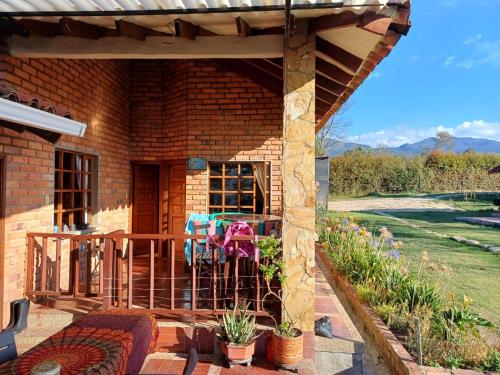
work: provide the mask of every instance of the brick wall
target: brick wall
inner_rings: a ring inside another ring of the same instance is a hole
[[[96,61],[33,59],[16,59],[2,54],[0,58],[0,82],[23,89],[54,104],[66,107],[75,119],[88,124],[85,138],[63,136],[56,146],[62,148],[98,155],[99,161],[98,195],[99,226],[105,231],[128,227],[128,212],[127,197],[129,190],[129,138],[128,63],[121,61]],[[5,157],[6,166],[5,257],[4,301],[11,301],[23,296],[25,275],[26,233],[30,231],[53,231],[54,145],[26,132],[22,134],[0,127],[0,151]],[[5,302],[4,311],[9,311]]]
[[[271,177],[272,181],[271,192],[272,199],[271,206],[273,212],[281,211],[281,165],[282,143],[282,98],[247,79],[225,70],[214,62],[198,60],[190,62],[188,85],[188,156],[205,157],[210,161],[233,161],[264,160],[271,161],[272,168]],[[187,181],[187,212],[205,212],[207,205],[207,195],[208,181],[206,172],[188,172]]]
[[[131,103],[130,124],[131,145],[130,150],[132,160],[149,161],[174,160],[186,158],[187,128],[187,70],[188,66],[186,61],[166,60],[168,61],[141,60],[131,62],[131,78],[130,99]]]
[[[2,54],[0,58],[0,82],[23,89],[54,104],[66,107],[76,120],[87,123],[88,127],[84,138],[63,136],[56,146],[99,156],[98,181],[98,207],[99,227],[105,232],[117,229],[128,230],[129,220],[128,197],[130,186],[130,160],[155,161],[184,159],[188,156],[204,157],[214,161],[252,161],[266,160],[272,162],[272,211],[281,210],[282,98],[247,79],[226,71],[213,61],[108,61],[39,59],[17,59]],[[7,171],[5,238],[5,266],[4,301],[10,301],[23,296],[25,275],[26,235],[28,231],[52,231],[53,223],[54,146],[29,133],[22,134],[0,127],[0,152],[5,155]],[[207,172],[187,172],[187,212],[205,212],[207,207]]]
[[[189,61],[133,61],[131,67],[131,159],[145,161],[174,160],[190,157],[203,157],[213,161],[272,161],[272,172],[271,207],[274,212],[281,211],[282,98],[247,79],[225,70],[214,61],[201,60]],[[187,213],[198,212],[205,212],[207,208],[207,172],[187,171]]]

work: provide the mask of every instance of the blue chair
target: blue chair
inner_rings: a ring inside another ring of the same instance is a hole
[[[8,329],[0,332],[0,364],[13,360],[17,358],[17,350],[15,342],[14,333],[12,330]]]

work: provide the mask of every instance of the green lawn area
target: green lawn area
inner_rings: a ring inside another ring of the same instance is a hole
[[[500,229],[498,228],[477,225],[456,221],[455,218],[461,216],[491,216],[492,211],[487,209],[483,210],[468,211],[448,212],[432,211],[407,212],[397,211],[385,211],[396,217],[404,219],[423,228],[452,236],[461,236],[469,239],[476,240],[480,242],[500,246]]]
[[[474,300],[474,307],[476,311],[492,321],[496,326],[500,326],[500,270],[500,256],[480,249],[476,247],[458,243],[449,239],[444,239],[410,227],[393,219],[375,214],[363,212],[350,212],[349,216],[355,218],[360,222],[366,223],[373,231],[384,225],[392,232],[396,240],[403,241],[404,245],[402,251],[403,256],[408,260],[410,269],[419,269],[421,251],[426,250],[434,262],[443,263],[452,268],[452,275],[443,282],[443,290],[448,295],[454,294],[461,298],[465,294]],[[461,235],[471,239],[493,243],[500,245],[500,229],[487,228],[454,222],[453,218],[458,214],[454,213],[450,215],[445,212],[425,212],[397,212],[397,216],[407,219],[421,226],[435,231]],[[442,278],[442,271],[425,270],[430,279],[438,280]],[[346,214],[331,212],[332,215],[345,216]],[[482,213],[479,209],[471,212]]]

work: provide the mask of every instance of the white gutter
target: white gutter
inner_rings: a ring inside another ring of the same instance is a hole
[[[82,137],[84,136],[87,125],[83,123],[60,116],[48,112],[11,101],[6,99],[0,98],[0,120],[45,130],[61,134]]]

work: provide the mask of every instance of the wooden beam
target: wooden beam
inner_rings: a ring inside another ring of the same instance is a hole
[[[333,104],[333,102],[331,105],[322,101],[321,99],[317,98],[316,97],[315,106],[316,106],[316,110],[324,114],[325,113],[330,109]]]
[[[246,62],[260,69],[266,73],[274,76],[279,79],[283,79],[283,71],[282,67],[277,66],[271,62],[265,59],[247,59]]]
[[[6,35],[19,35],[25,37],[29,37],[29,31],[20,23],[18,21],[13,19],[9,17],[0,17],[0,29],[2,29]]]
[[[352,54],[344,49],[333,44],[329,42],[324,39],[317,36],[316,39],[316,49],[330,58],[338,62],[351,71],[356,72],[363,63],[363,59],[359,58],[359,57]]]
[[[115,21],[115,23],[119,36],[129,37],[140,40],[144,40],[148,36],[167,36],[171,34],[165,33],[146,27],[133,23],[122,20]]]
[[[376,14],[370,13],[366,13],[361,19],[357,27],[375,34],[380,35],[385,35],[391,24],[393,18],[386,16],[381,16]]]
[[[64,17],[60,20],[59,27],[60,34],[65,36],[69,36],[83,38],[94,39],[98,39],[101,35],[101,27],[80,21],[75,20],[71,18]]]
[[[347,87],[343,85],[324,76],[320,74],[316,74],[316,85],[321,88],[330,92],[338,96],[342,95],[346,88]]]
[[[371,12],[367,12],[362,15],[358,15],[352,12],[344,12],[339,14],[323,16],[312,19],[310,23],[309,32],[316,33],[327,30],[331,30],[340,28],[356,26],[365,30],[382,36],[388,29],[392,21],[391,17],[385,14]]]
[[[321,100],[330,104],[331,105],[337,100],[338,96],[318,86],[316,86],[316,96],[321,99]]]
[[[251,80],[270,91],[275,93],[282,96],[283,90],[283,80],[276,77],[264,71],[249,63],[245,60],[228,60],[219,60],[218,63],[225,68],[247,78]]]
[[[328,30],[340,28],[357,25],[360,16],[354,13],[349,11],[338,14],[332,15],[327,15],[311,19],[309,26],[309,33],[316,33],[324,30]]]
[[[240,37],[247,37],[251,35],[252,35],[252,29],[248,23],[241,17],[239,16],[240,17],[236,17],[235,21],[236,21],[237,32]]]
[[[60,23],[46,22],[37,20],[29,19],[20,19],[19,23],[29,30],[30,36],[36,36],[53,37],[59,34],[60,27]]]
[[[145,41],[122,37],[106,37],[95,40],[91,40],[83,38],[70,38],[59,36],[52,38],[36,37],[24,38],[17,36],[10,36],[7,41],[10,53],[15,57],[49,58],[88,59],[190,59],[217,58],[237,59],[266,58],[278,58],[283,56],[283,39],[281,35],[263,35],[244,38],[236,36],[198,36],[195,41],[183,38],[161,37],[146,37]]]
[[[192,40],[195,40],[197,35],[199,34],[199,26],[183,20],[181,19],[176,19],[174,24],[175,26],[175,32],[176,36]]]
[[[332,79],[341,84],[346,85],[350,82],[353,77],[353,75],[346,72],[340,68],[335,65],[331,64],[320,58],[316,58],[316,69],[324,75]]]

